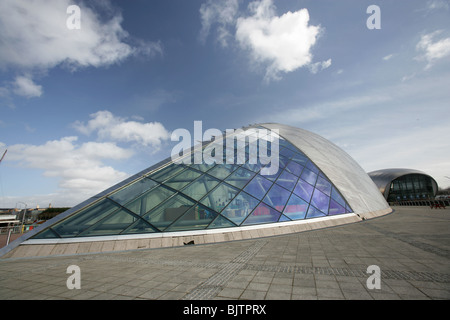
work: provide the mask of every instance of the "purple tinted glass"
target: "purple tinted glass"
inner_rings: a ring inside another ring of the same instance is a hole
[[[326,216],[325,214],[316,208],[312,206],[310,206],[308,210],[308,212],[306,218],[307,219],[311,218],[322,217]]]
[[[319,173],[319,169],[310,161],[309,160],[306,166],[306,167],[312,171],[317,174]]]
[[[301,178],[309,183],[314,186],[316,182],[317,176],[316,174],[308,169],[305,168],[302,173]]]
[[[276,181],[277,184],[291,191],[297,183],[298,177],[290,173],[285,170],[280,175]]]
[[[290,198],[284,209],[283,213],[288,217],[293,220],[304,219],[308,208],[308,203],[300,198],[293,194]]]
[[[256,224],[265,223],[277,222],[281,214],[281,213],[268,206],[263,203],[261,203],[261,204],[257,206],[250,216],[244,221],[242,225]]]
[[[332,186],[330,182],[327,179],[320,176],[319,176],[317,180],[316,187],[318,189],[329,196],[331,195],[331,190]]]
[[[311,204],[315,206],[316,208],[325,213],[328,213],[329,201],[329,197],[317,189],[316,188],[312,197]]]
[[[286,170],[287,170],[292,173],[296,175],[296,176],[300,176],[303,169],[303,166],[294,161],[292,161],[287,165]]]
[[[293,192],[308,202],[310,201],[314,188],[309,184],[303,180],[301,179],[300,178]]]
[[[274,184],[266,196],[262,201],[269,205],[281,212],[283,210],[286,203],[289,197],[290,193],[290,192],[283,188],[275,184]]]
[[[333,215],[342,214],[346,213],[346,211],[344,207],[340,206],[337,202],[332,199],[330,200],[329,215]]]
[[[265,178],[259,175],[256,175],[253,180],[251,180],[244,190],[248,193],[254,196],[259,199],[262,199],[269,189],[272,184],[272,182],[271,182]]]

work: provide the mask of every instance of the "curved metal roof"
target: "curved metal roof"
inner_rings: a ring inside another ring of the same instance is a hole
[[[270,123],[260,125],[269,129],[278,129],[280,136],[288,140],[309,157],[327,176],[336,186],[351,206],[355,213],[362,214],[387,209],[389,206],[385,199],[380,193],[377,187],[360,165],[349,155],[343,150],[328,140],[316,134],[303,129],[281,124]]]
[[[389,189],[392,182],[393,181],[403,176],[413,174],[417,174],[426,176],[430,178],[433,184],[433,190],[435,194],[438,188],[437,183],[434,178],[422,171],[414,169],[402,168],[390,168],[388,169],[384,169],[373,171],[368,173],[369,176],[377,186],[379,190],[383,195],[386,200],[389,194]]]

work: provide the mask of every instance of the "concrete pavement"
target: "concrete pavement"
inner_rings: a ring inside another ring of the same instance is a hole
[[[74,299],[78,300],[151,299],[197,299],[270,300],[323,299],[361,299],[365,300],[394,299],[450,299],[450,209],[430,209],[426,207],[394,207],[394,213],[371,220],[301,233],[221,243],[106,253],[98,253],[45,257],[0,259],[0,299]],[[68,289],[66,283],[70,275],[66,269],[73,264],[80,268],[80,289]],[[367,272],[367,268],[374,265],[380,268],[380,288],[368,288],[367,281],[373,274]]]

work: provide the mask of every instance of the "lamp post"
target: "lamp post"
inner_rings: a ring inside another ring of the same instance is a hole
[[[23,202],[19,202],[17,203],[21,203],[25,205],[24,213],[22,218],[22,222],[21,233],[23,233],[24,226],[24,222],[27,208],[27,204]]]

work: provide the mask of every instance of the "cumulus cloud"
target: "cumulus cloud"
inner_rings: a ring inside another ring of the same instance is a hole
[[[121,160],[130,158],[134,153],[130,150],[121,148],[114,144],[109,142],[105,143],[89,142],[78,145],[76,136],[70,136],[56,140],[48,141],[42,145],[19,144],[8,146],[8,162],[15,162],[24,167],[44,170],[44,176],[49,177],[57,177],[59,180],[59,187],[74,194],[84,195],[87,194],[92,195],[126,178],[128,174],[116,170],[110,166],[105,165],[102,161],[107,159],[112,160]]]
[[[124,118],[118,117],[107,111],[99,111],[90,115],[91,119],[86,123],[78,121],[74,123],[74,127],[80,132],[87,135],[96,132],[99,138],[103,140],[110,140],[120,142],[128,142],[137,143],[144,146],[151,146],[155,148],[159,148],[163,140],[169,139],[170,135],[161,123],[155,122],[144,123],[133,120],[129,121]]]
[[[231,38],[230,36],[233,32],[238,47],[248,51],[254,65],[261,65],[266,69],[265,80],[279,80],[282,73],[288,73],[305,66],[313,73],[323,70],[331,65],[331,59],[321,62],[313,63],[313,56],[311,51],[323,29],[319,26],[309,25],[309,13],[307,9],[303,9],[293,12],[289,11],[280,16],[276,15],[276,8],[272,0],[253,1],[248,5],[249,15],[245,16],[238,14],[239,2],[231,0],[220,2],[215,2],[208,0],[200,9],[202,24],[200,38],[205,40],[213,25],[217,25],[217,41],[226,46]]]
[[[78,3],[81,15],[81,29],[68,29],[66,22],[70,17],[66,9],[75,2],[71,0],[1,0],[0,5],[0,59],[0,68],[6,70],[12,68],[29,74],[37,71],[42,72],[57,66],[64,66],[74,71],[84,67],[99,67],[106,66],[123,61],[128,57],[138,55],[152,56],[162,54],[162,45],[158,42],[147,42],[137,39],[133,39],[122,27],[123,18],[119,12],[114,12],[113,7],[108,0],[102,1],[99,7],[103,12],[97,12],[92,8],[87,6],[82,2]],[[42,90],[39,86],[33,84],[30,77],[21,77],[16,79],[18,87],[14,92],[21,95],[30,96],[39,96]]]
[[[417,57],[418,60],[423,60],[427,61],[426,69],[430,68],[439,60],[450,57],[450,37],[446,38],[443,38],[439,40],[434,40],[438,35],[442,33],[442,30],[438,30],[428,34],[423,35],[420,40],[416,47],[417,50],[422,53],[422,54]]]
[[[34,97],[39,97],[41,96],[43,91],[41,86],[34,83],[30,76],[17,76],[13,84],[13,90],[15,94],[29,98]]]
[[[231,0],[219,1],[209,0],[201,6],[200,9],[201,20],[202,26],[199,37],[202,42],[205,42],[213,25],[217,23],[217,31],[218,35],[217,40],[223,47],[226,47],[231,36],[229,29],[229,27],[234,25],[236,21],[239,5],[238,0]]]

